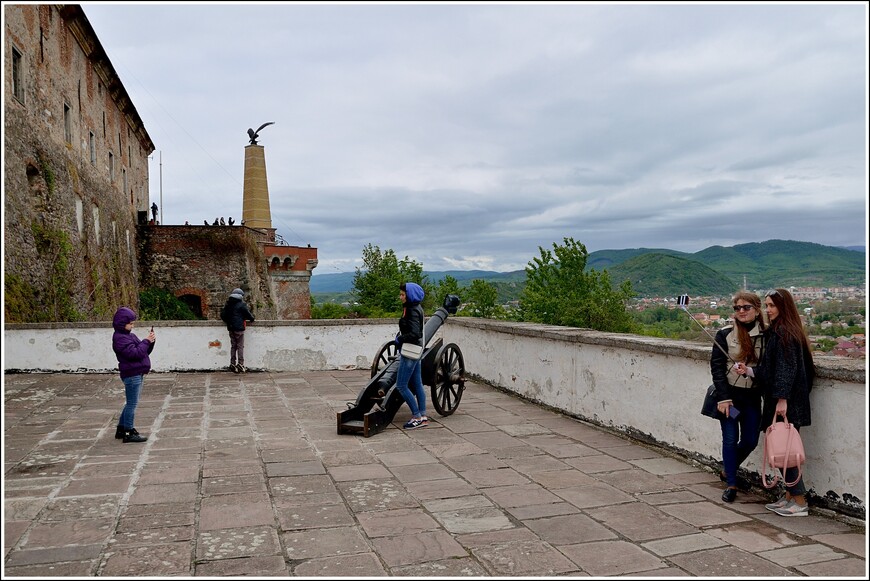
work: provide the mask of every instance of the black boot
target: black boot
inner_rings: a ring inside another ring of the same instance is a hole
[[[123,443],[139,443],[147,441],[147,436],[143,436],[138,433],[134,428],[129,430],[125,431],[123,438]]]
[[[125,432],[125,428],[121,426],[117,426],[115,435],[115,439],[122,439],[124,436]]]

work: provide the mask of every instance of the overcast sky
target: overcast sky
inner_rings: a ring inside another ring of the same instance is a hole
[[[152,201],[162,202],[164,224],[201,224],[221,216],[241,219],[246,130],[274,120],[258,137],[265,150],[273,226],[288,244],[318,247],[317,275],[355,270],[368,243],[420,261],[426,270],[516,270],[569,235],[589,249],[665,248],[687,252],[777,238],[841,246],[867,244],[867,3],[792,5],[462,4],[84,4],[83,8],[134,103],[156,148],[150,168]]]

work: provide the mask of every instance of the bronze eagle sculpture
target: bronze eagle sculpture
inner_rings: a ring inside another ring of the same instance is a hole
[[[248,135],[250,138],[250,145],[257,145],[257,138],[260,131],[264,128],[269,125],[274,124],[274,122],[267,122],[262,125],[255,131],[250,127],[247,131]]]

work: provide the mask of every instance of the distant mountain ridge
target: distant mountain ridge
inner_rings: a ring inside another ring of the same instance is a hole
[[[693,295],[726,295],[743,286],[745,277],[747,288],[756,289],[796,286],[800,287],[857,286],[866,282],[866,247],[834,247],[808,242],[777,240],[769,240],[765,242],[740,244],[732,247],[712,246],[696,253],[687,253],[665,249],[611,249],[592,252],[588,255],[587,267],[596,270],[607,270],[614,285],[629,279],[637,296],[666,296],[687,293]],[[423,271],[430,281],[435,282],[449,275],[461,284],[477,278],[493,283],[498,287],[523,285],[526,271],[497,272],[480,270],[466,271],[448,271]],[[354,272],[311,276],[310,286],[312,294],[325,293],[348,293],[353,287]]]

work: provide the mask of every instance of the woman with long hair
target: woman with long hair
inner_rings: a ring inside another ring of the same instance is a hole
[[[738,484],[744,490],[749,489],[746,481],[738,480],[738,468],[758,445],[762,406],[760,387],[756,386],[752,379],[737,373],[732,362],[739,361],[754,365],[758,363],[762,355],[764,342],[763,333],[765,328],[762,314],[760,298],[753,292],[741,291],[732,296],[732,305],[734,312],[734,324],[722,329],[717,333],[711,356],[711,369],[722,436],[723,471],[719,474],[727,487],[722,495],[722,501],[732,503],[737,495]]]
[[[811,425],[811,409],[809,397],[815,373],[812,352],[804,326],[792,295],[785,289],[779,288],[766,293],[765,305],[770,325],[766,333],[766,350],[759,364],[755,367],[738,365],[737,372],[759,379],[764,389],[764,405],[760,431],[766,430],[779,417],[785,418],[798,429]],[[784,476],[786,487],[785,495],[775,502],[764,507],[782,516],[808,516],[806,493],[801,470],[795,467],[786,469]]]

